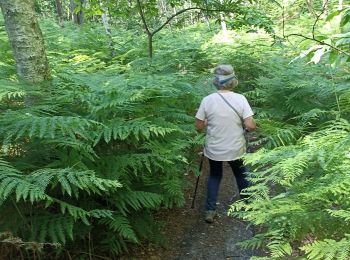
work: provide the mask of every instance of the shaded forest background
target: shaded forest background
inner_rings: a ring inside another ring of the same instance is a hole
[[[244,157],[251,170],[250,179],[254,185],[245,191],[250,197],[250,203],[234,202],[229,213],[261,228],[253,238],[242,243],[241,247],[262,248],[267,256],[253,259],[348,259],[350,255],[350,203],[350,138],[349,134],[350,90],[349,86],[350,6],[346,2],[301,0],[289,1],[99,1],[95,0],[69,1],[15,1],[1,0],[0,37],[0,149],[0,224],[1,254],[11,259],[35,259],[39,257],[89,259],[96,255],[114,258],[145,241],[163,246],[162,223],[153,216],[159,211],[184,205],[184,188],[193,187],[185,179],[186,174],[197,174],[197,154],[203,143],[203,136],[197,134],[193,125],[193,117],[202,97],[214,90],[211,84],[211,70],[216,64],[227,63],[233,65],[240,82],[236,91],[247,96],[255,111],[258,125],[255,144],[261,149]]]

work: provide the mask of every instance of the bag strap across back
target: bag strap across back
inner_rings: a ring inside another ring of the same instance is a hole
[[[237,115],[240,119],[242,123],[242,127],[243,125],[243,120],[235,108],[226,100],[222,94],[218,93],[217,93],[224,101]]]
[[[238,112],[237,111],[220,93],[217,93],[225,102],[237,115],[240,118],[242,125],[244,132],[243,136],[244,136],[247,146],[247,151],[248,153],[251,152],[251,148],[249,146],[249,140],[247,136],[248,130],[244,128],[244,120],[240,117]]]

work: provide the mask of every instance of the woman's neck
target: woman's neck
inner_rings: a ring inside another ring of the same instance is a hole
[[[217,90],[218,93],[224,93],[233,92],[231,90],[227,90],[221,89],[223,90]]]

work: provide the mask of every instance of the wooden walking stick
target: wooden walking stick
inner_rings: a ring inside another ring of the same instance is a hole
[[[201,176],[202,167],[204,159],[204,154],[203,152],[199,153],[202,155],[201,158],[199,166],[199,175],[197,177],[194,193],[192,201],[191,208],[194,208],[195,200],[197,192],[197,190],[199,182],[200,174]]]

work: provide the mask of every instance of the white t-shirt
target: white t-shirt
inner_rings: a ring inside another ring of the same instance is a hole
[[[204,152],[205,156],[216,161],[232,161],[243,155],[246,151],[246,142],[243,133],[243,128],[241,119],[237,115],[227,103],[220,97],[218,93],[213,93],[203,98],[196,115],[196,118],[203,121],[207,119],[207,129]],[[225,92],[220,93],[236,110],[241,118],[246,119],[254,114],[247,100],[243,95],[232,92]]]

